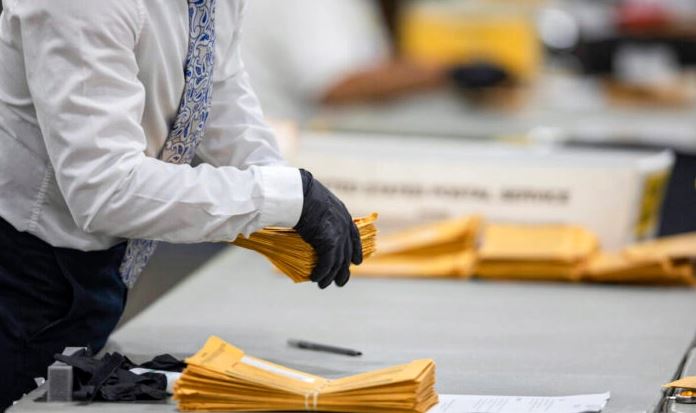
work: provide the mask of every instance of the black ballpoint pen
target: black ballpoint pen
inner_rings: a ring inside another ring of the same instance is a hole
[[[289,339],[287,343],[289,346],[294,347],[305,350],[325,352],[336,354],[349,356],[354,357],[361,356],[362,352],[356,350],[321,344],[300,340]]]

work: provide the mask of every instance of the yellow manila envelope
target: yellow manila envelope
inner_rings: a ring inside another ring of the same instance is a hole
[[[549,261],[574,262],[585,259],[599,249],[599,244],[595,235],[581,227],[569,225],[555,225],[491,224],[484,230],[482,246],[479,252],[482,260],[511,260],[530,261],[534,260]]]
[[[353,269],[353,274],[357,276],[378,277],[417,277],[421,278],[438,277],[468,277],[472,275],[476,260],[475,250],[482,219],[477,216],[468,216],[415,227],[383,236],[378,241],[378,252],[369,260],[362,265]]]
[[[487,279],[521,280],[538,281],[580,281],[582,275],[583,267],[582,263],[548,262],[508,261],[479,261],[475,271],[478,278]]]
[[[696,377],[690,376],[672,382],[664,385],[663,387],[670,388],[677,388],[691,390],[696,390]]]
[[[306,373],[246,355],[243,351],[216,337],[211,337],[200,351],[186,361],[188,366],[175,385],[174,396],[180,411],[309,411],[344,412],[425,413],[438,402],[438,396],[434,389],[435,383],[435,363],[431,360],[417,360],[407,364],[333,380]]]
[[[662,284],[680,284],[693,285],[695,281],[693,268],[690,261],[671,260],[667,258],[657,259],[632,259],[629,255],[618,253],[604,253],[594,256],[583,273],[583,280],[594,282],[623,283]]]
[[[450,253],[458,253],[475,248],[482,220],[478,215],[456,219],[448,220],[416,227],[383,236],[378,240],[378,256],[395,254],[404,255],[429,256]]]
[[[476,255],[474,250],[456,253],[448,253],[430,256],[399,254],[382,256],[376,255],[362,265],[353,269],[353,275],[367,277],[411,277],[419,278],[430,277],[434,278],[441,277],[472,277],[476,262]]]
[[[484,231],[476,269],[476,275],[483,278],[525,279],[542,280],[560,280],[579,281],[588,260],[600,249],[596,236],[583,228],[569,225],[530,225],[508,224],[490,224]]]

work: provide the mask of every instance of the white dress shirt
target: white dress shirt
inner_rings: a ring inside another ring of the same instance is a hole
[[[148,239],[182,243],[230,240],[266,226],[294,226],[299,218],[303,203],[301,178],[297,169],[284,166],[271,130],[265,124],[240,56],[240,26],[245,0],[218,0],[216,15],[216,61],[212,107],[206,136],[197,153],[206,163],[197,167],[168,164],[157,159],[177,112],[184,86],[184,69],[189,37],[187,0],[3,0],[4,10],[0,24],[0,216],[18,229],[35,235],[54,246],[88,250],[106,249],[127,238]]]
[[[348,75],[389,59],[391,54],[390,45],[377,0],[251,0],[245,18],[243,42],[243,55],[247,68],[266,114],[275,118],[291,118],[303,120],[311,116],[329,89]]]

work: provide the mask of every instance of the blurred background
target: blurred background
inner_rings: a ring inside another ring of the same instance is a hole
[[[250,0],[243,32],[244,61],[265,113],[280,137],[282,150],[294,165],[307,168],[339,194],[355,216],[380,211],[380,226],[386,233],[419,224],[475,214],[493,222],[574,224],[593,232],[605,250],[615,251],[639,240],[696,230],[696,1],[685,0]],[[208,245],[194,248],[171,246],[163,247],[132,296],[127,320],[222,248]]]

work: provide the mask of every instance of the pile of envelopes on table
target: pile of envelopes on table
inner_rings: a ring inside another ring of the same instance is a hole
[[[602,253],[595,258],[588,268],[585,275],[587,280],[620,283],[680,284],[686,284],[693,285],[696,281],[694,266],[694,258],[696,258],[696,232],[688,234],[666,237],[630,246],[617,253]]]
[[[590,231],[576,225],[542,224],[486,223],[478,215],[415,227],[384,236],[377,240],[377,250],[373,257],[362,265],[353,269],[354,275],[376,277],[476,277],[486,279],[541,280],[584,282],[666,284],[690,285],[695,283],[694,258],[696,254],[696,233],[663,238],[630,246],[620,251],[603,251],[597,237]]]
[[[382,276],[386,274],[394,276],[407,277],[465,277],[473,274],[476,255],[475,249],[482,219],[476,216],[459,218],[417,227],[380,237],[377,241],[377,251],[373,257],[352,270],[354,274],[362,276]]]
[[[598,240],[593,234],[578,226],[564,225],[530,225],[492,224],[486,227],[482,237],[482,244],[478,252],[478,259],[475,272],[478,277],[490,279],[532,279],[577,281],[582,278],[583,271],[599,248]]]
[[[333,380],[295,370],[247,355],[241,350],[216,337],[211,337],[199,352],[186,360],[188,366],[174,386],[174,397],[178,402],[178,408],[183,411],[306,411],[376,413],[424,413],[439,402],[435,388],[435,366],[433,360],[417,360],[407,364]]]

